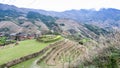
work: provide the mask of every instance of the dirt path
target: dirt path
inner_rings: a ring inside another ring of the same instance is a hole
[[[40,66],[36,64],[39,59],[39,58],[35,60],[32,64],[30,68],[40,68]]]

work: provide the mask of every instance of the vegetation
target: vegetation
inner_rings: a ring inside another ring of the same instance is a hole
[[[23,62],[9,68],[21,68],[19,67],[24,68],[30,68],[31,65],[32,67],[32,65],[36,59],[40,57],[40,56],[33,58],[24,62]]]
[[[60,35],[43,35],[43,36],[36,39],[41,42],[47,42],[45,43],[50,42],[56,41],[62,38]]]
[[[86,46],[79,45],[78,43],[73,43],[73,41],[65,40],[61,42],[53,44],[53,46],[50,46],[49,50],[48,48],[48,53],[46,50],[43,55],[37,57],[21,63],[12,67],[13,68],[21,67],[25,67],[29,68],[32,65],[36,67],[37,66],[43,66],[41,65],[48,67],[56,66],[57,68],[57,64],[59,61],[61,67],[65,67],[67,63],[68,67],[74,68],[73,67],[75,66],[72,64],[76,63],[74,64],[81,64],[78,66],[85,68],[89,67],[94,68],[119,68],[118,63],[119,65],[120,51],[118,47],[112,47],[114,46],[112,45],[117,46],[115,42],[111,39],[108,41],[112,41],[107,43],[108,39],[103,39],[101,43],[97,44],[90,42],[88,41],[92,41],[92,40],[88,38],[83,38],[85,39],[81,39],[80,42],[85,43]],[[62,36],[56,35],[58,36],[52,35],[44,35],[38,39],[42,39],[44,41],[48,41],[49,39],[49,42],[43,44],[47,44],[50,43],[51,39],[53,39],[61,37]],[[31,44],[32,44],[34,43],[29,40],[28,39],[30,48],[26,49],[23,50],[30,51],[33,52],[30,50],[38,49],[36,48],[32,49]],[[14,48],[20,46],[20,43],[19,45],[14,47]],[[24,52],[20,50],[24,48],[20,48],[19,50],[22,52]],[[41,49],[39,45],[38,45],[39,50]],[[82,61],[78,63],[76,61]],[[119,36],[115,39],[118,40],[117,38],[119,37]],[[40,44],[40,43],[36,41],[36,42]],[[39,41],[42,43],[44,42]],[[23,46],[22,44],[21,46]],[[18,53],[17,55],[19,55]],[[34,64],[35,62],[35,66]]]
[[[84,38],[80,40],[79,43],[80,44],[84,45],[83,44],[90,41],[92,39],[88,38]]]
[[[92,55],[90,56],[86,56],[92,59],[89,59],[80,64],[80,67],[84,66],[82,67],[85,68],[120,68],[120,45],[119,41],[118,41],[120,37],[119,38],[120,33],[116,33],[116,34],[111,35],[108,37],[104,39],[99,39],[100,43],[98,44],[94,44],[88,43],[87,46],[88,44],[87,49],[88,47],[91,52],[89,52],[89,55]],[[93,50],[91,49],[94,48]],[[96,54],[93,54],[94,53]]]
[[[5,28],[1,28],[0,31],[0,32],[5,31],[3,32],[8,32],[10,29],[6,27]]]
[[[6,42],[6,37],[0,37],[0,46],[4,46]]]
[[[25,20],[21,19],[18,19],[18,22],[20,25],[24,23]]]
[[[5,38],[5,36],[1,37],[0,38],[0,46],[4,46],[9,44],[14,43],[17,41],[15,40],[7,40],[7,34]]]
[[[2,64],[15,59],[18,58],[31,54],[37,52],[41,50],[51,43],[54,43],[52,42],[46,43],[42,43],[38,42],[35,40],[27,40],[23,41],[19,42],[19,43],[16,47],[14,44],[10,44],[10,45],[3,47],[5,48],[0,48],[0,64]]]
[[[13,10],[0,10],[0,18],[4,18],[6,16],[15,18],[21,15],[18,14],[21,14]]]
[[[111,51],[110,50],[111,53],[107,55],[108,54],[96,57],[93,61],[93,63],[95,67],[104,68],[120,68],[118,67],[120,62],[119,63],[120,59],[120,51],[117,49],[112,47],[111,49],[110,47]]]
[[[43,55],[42,56],[40,55],[36,57],[29,60],[23,62],[9,68],[16,68],[20,67],[29,68],[33,68],[35,64],[35,61],[38,60],[39,57],[39,59],[43,57]],[[44,63],[45,62],[40,61],[42,62],[41,66],[42,64],[44,66],[45,65],[46,66]],[[44,54],[45,56],[47,52],[51,51],[49,50],[45,53]]]
[[[43,15],[36,12],[28,12],[27,17],[30,21],[34,22],[36,20],[40,20],[47,25],[50,29],[54,26],[58,26],[57,25],[55,22],[55,18],[54,18],[50,16]]]
[[[65,26],[65,24],[63,23],[61,24],[59,25],[61,26]]]
[[[83,25],[91,31],[98,35],[102,34],[105,35],[103,34],[108,34],[109,32],[102,28],[99,28],[99,27],[88,24]]]
[[[28,27],[29,28],[32,25],[36,27],[36,26],[39,27],[38,30],[42,30],[42,26],[35,24],[35,21],[42,21],[51,31],[52,32],[42,31],[44,32],[41,31],[42,34],[47,33],[53,35],[44,35],[38,38],[37,37],[37,42],[34,38],[34,40],[29,40],[21,41],[17,44],[19,45],[11,44],[10,44],[6,46],[3,46],[7,44],[7,43],[11,42],[13,43],[17,41],[13,40],[7,40],[7,38],[5,37],[0,37],[0,65],[8,62],[13,60],[39,51],[46,47],[48,45],[52,43],[61,39],[63,38],[59,35],[58,34],[63,31],[65,32],[68,31],[69,34],[69,31],[71,35],[67,37],[70,39],[79,41],[79,44],[69,40],[65,40],[57,44],[55,42],[54,46],[50,46],[48,50],[44,52],[45,53],[41,56],[39,56],[21,63],[12,67],[13,68],[28,68],[37,60],[41,60],[42,58],[42,61],[38,62],[38,65],[36,62],[36,65],[40,66],[43,64],[52,68],[52,66],[56,66],[60,63],[63,63],[63,67],[67,66],[67,64],[69,68],[78,68],[77,65],[79,65],[80,67],[81,68],[120,68],[120,32],[117,36],[109,35],[111,36],[107,35],[111,32],[108,31],[112,30],[114,32],[111,27],[120,27],[119,21],[120,19],[120,11],[115,9],[102,9],[99,11],[87,10],[81,9],[83,10],[78,11],[78,13],[75,12],[76,15],[74,15],[74,11],[72,12],[70,16],[63,13],[63,15],[60,15],[61,16],[67,16],[67,18],[77,19],[76,20],[76,21],[89,23],[89,24],[85,24],[83,28],[83,30],[81,26],[80,27],[75,27],[75,29],[69,29],[67,30],[65,31],[61,29],[58,26],[55,22],[57,18],[50,16],[43,15],[38,12],[28,12],[25,10],[27,13],[27,14],[18,10],[19,11],[11,10],[2,10],[1,8],[0,13],[0,21],[12,21],[10,22],[15,23],[16,27],[25,27],[26,32]],[[0,32],[8,32],[11,30],[9,26],[9,25],[5,25],[5,27],[3,26],[4,27],[0,29]],[[106,29],[102,28],[100,28],[97,26],[91,25],[92,22],[96,23],[96,25],[102,24]],[[65,28],[69,28],[63,23],[58,25],[62,27],[65,26]],[[95,41],[90,39],[93,35],[94,37],[98,41]],[[30,21],[33,23],[30,25],[28,25],[27,26],[27,22]],[[80,29],[80,31],[76,31],[77,29],[78,28]],[[29,30],[33,31],[35,31],[30,28]],[[22,15],[23,19],[20,17],[18,17]],[[11,31],[10,33],[14,32],[15,31]],[[99,23],[99,22],[103,22],[104,23]],[[85,38],[85,37],[89,37],[90,38]],[[9,24],[9,22],[5,22],[7,23]],[[109,27],[112,29],[108,29]],[[58,17],[59,15],[59,13],[58,12]],[[69,21],[70,20],[66,21],[69,22]],[[80,34],[77,33],[80,32]],[[101,34],[102,37],[100,37]],[[26,23],[26,24],[22,24],[25,23]],[[78,45],[81,44],[83,45]],[[62,66],[61,64],[59,65]],[[76,67],[73,66],[75,66],[76,64]],[[109,25],[108,23],[109,21]]]

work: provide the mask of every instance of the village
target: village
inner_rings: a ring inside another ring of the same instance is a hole
[[[17,41],[21,41],[29,39],[35,39],[41,36],[40,32],[39,34],[32,34],[28,33],[28,34],[22,32],[18,33],[13,33],[9,34],[4,32],[0,32],[0,46],[8,45],[9,44],[13,43],[17,43]]]

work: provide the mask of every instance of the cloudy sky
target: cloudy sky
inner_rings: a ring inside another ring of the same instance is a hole
[[[91,9],[95,8],[97,10],[101,8],[115,8],[120,9],[120,0],[0,0],[0,3],[8,4],[17,6],[18,7],[32,8],[37,9],[42,9],[52,11],[62,11],[74,9],[80,10],[78,9]]]

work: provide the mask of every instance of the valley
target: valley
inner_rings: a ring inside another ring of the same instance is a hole
[[[0,68],[120,68],[120,29],[119,31],[120,25],[120,10],[115,9],[111,8],[105,9],[106,8],[101,9],[98,11],[92,9],[86,10],[88,9],[74,10],[70,10],[62,12],[48,11],[35,9],[21,8],[16,7],[16,6],[4,4],[0,4]]]

